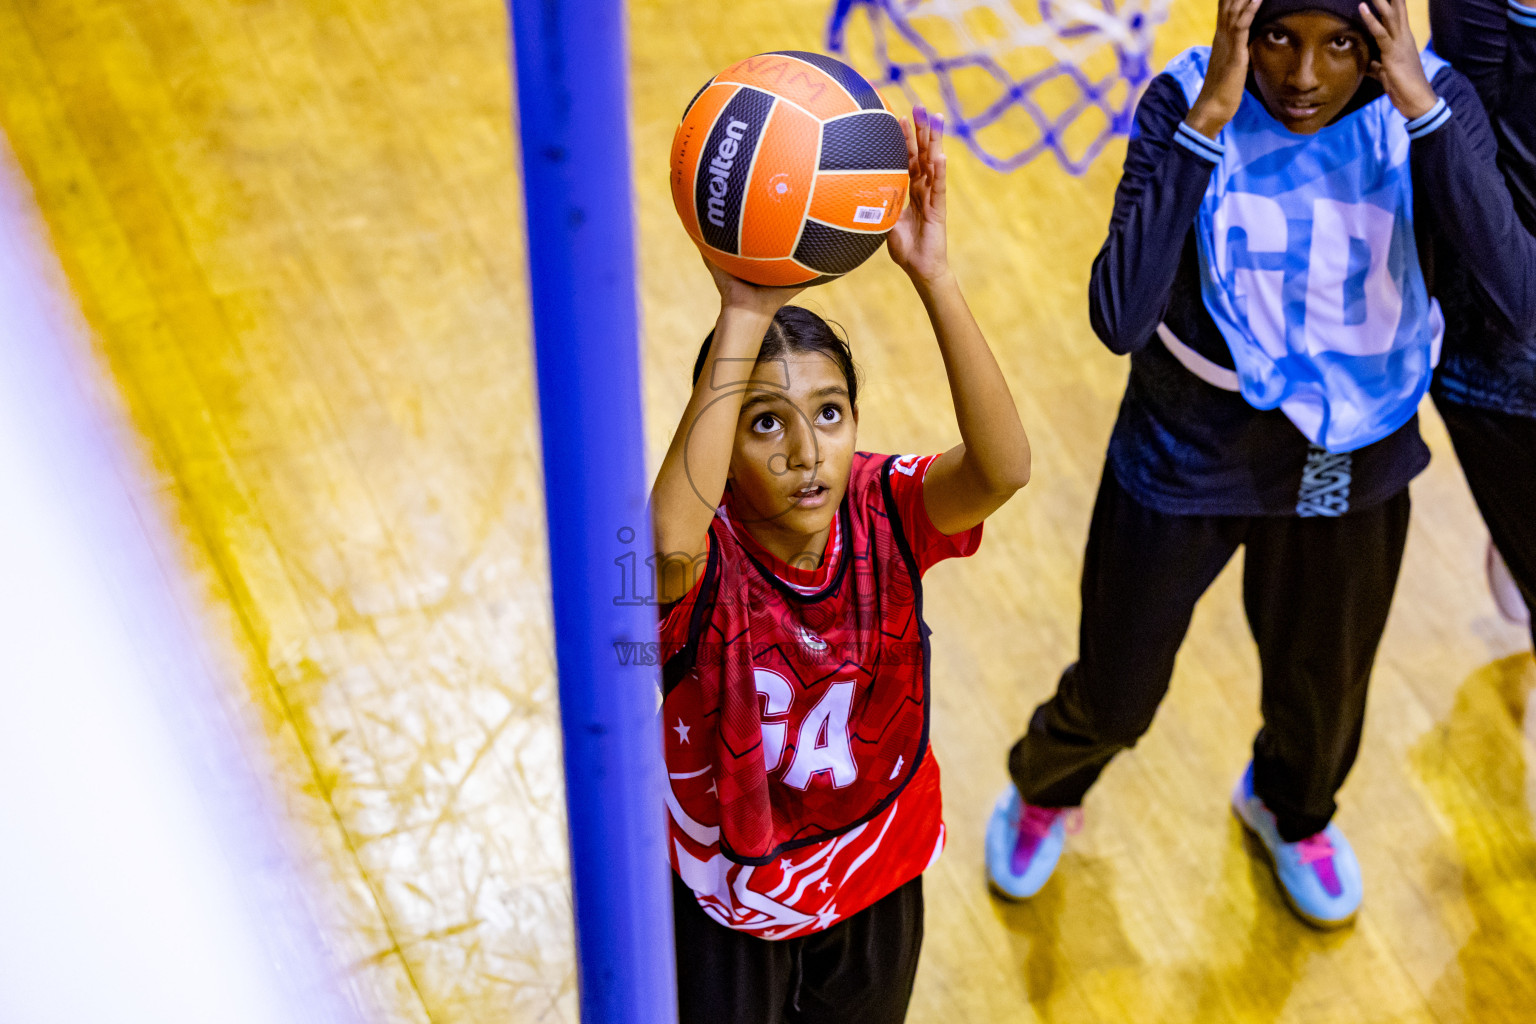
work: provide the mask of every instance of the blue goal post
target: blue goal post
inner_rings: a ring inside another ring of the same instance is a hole
[[[510,0],[549,546],[582,1021],[586,1024],[675,1024],[676,995],[656,669],[617,656],[622,645],[655,642],[655,606],[624,600],[614,556],[623,547],[649,545],[639,371],[639,328],[630,158],[626,13],[622,0]]]

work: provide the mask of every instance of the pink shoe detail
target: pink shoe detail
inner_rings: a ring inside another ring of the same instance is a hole
[[[1343,891],[1342,883],[1337,875],[1334,860],[1335,851],[1331,841],[1325,832],[1320,832],[1297,842],[1301,863],[1311,865],[1325,891],[1332,897],[1338,897]]]
[[[1069,833],[1075,833],[1081,829],[1082,814],[1080,808],[1054,808],[1038,807],[1026,803],[1022,805],[1015,845],[1011,856],[1010,865],[1015,874],[1024,874],[1040,843],[1051,830],[1059,818],[1066,816],[1065,827]]]

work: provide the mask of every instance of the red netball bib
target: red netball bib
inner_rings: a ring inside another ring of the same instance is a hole
[[[922,478],[933,458],[881,458],[860,452],[819,573],[797,573],[772,559],[723,508],[713,525],[704,579],[663,623],[666,740],[674,866],[711,913],[730,926],[781,938],[794,921],[813,930],[833,899],[842,898],[838,918],[856,911],[843,877],[859,870],[859,903],[866,905],[920,872],[937,852],[942,837],[936,767],[928,756],[928,632],[921,615],[921,573],[939,559],[973,552],[981,528],[950,538],[933,529],[922,504]],[[793,909],[767,894],[809,856],[835,861],[840,852],[847,863],[836,880],[824,875],[807,890],[823,910]],[[739,867],[774,876],[766,888],[743,881]],[[905,825],[895,839],[888,834],[900,803]]]

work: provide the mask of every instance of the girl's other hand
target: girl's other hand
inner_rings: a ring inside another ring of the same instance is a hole
[[[946,158],[943,152],[943,114],[930,114],[924,106],[914,107],[912,119],[902,118],[901,124],[907,145],[910,181],[908,202],[896,224],[887,235],[887,247],[893,261],[917,281],[934,281],[948,273],[946,230]]]
[[[1186,119],[1190,127],[1208,138],[1215,139],[1221,130],[1236,114],[1244,95],[1249,69],[1249,36],[1251,27],[1261,4],[1261,0],[1219,0],[1217,21],[1208,70],[1201,90]]]
[[[757,285],[727,273],[704,256],[704,262],[712,277],[721,298],[721,313],[732,310],[751,313],[769,318],[806,288],[805,284],[785,287],[774,287]]]
[[[1381,52],[1380,59],[1371,63],[1369,74],[1379,80],[1397,110],[1410,121],[1429,113],[1439,100],[1424,71],[1422,62],[1406,11],[1406,0],[1372,0],[1373,7],[1363,2],[1359,4],[1362,20],[1375,39]]]

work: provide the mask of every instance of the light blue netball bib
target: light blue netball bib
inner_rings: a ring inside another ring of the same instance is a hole
[[[1412,417],[1429,384],[1444,331],[1439,306],[1428,296],[1415,245],[1407,122],[1384,95],[1311,136],[1288,132],[1250,92],[1216,140],[1225,147],[1209,184],[1196,222],[1203,300],[1232,352],[1242,396],[1257,409],[1280,408],[1310,441],[1332,452],[1350,452],[1390,435]],[[1193,106],[1208,67],[1209,47],[1187,50],[1166,67]],[[1430,79],[1446,63],[1427,51],[1422,58]]]

